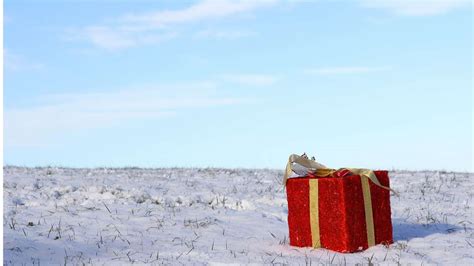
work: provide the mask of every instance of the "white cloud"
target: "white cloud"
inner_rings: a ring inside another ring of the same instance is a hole
[[[180,10],[169,10],[146,13],[146,14],[128,14],[121,19],[125,22],[134,23],[146,27],[156,27],[161,28],[175,24],[187,23],[205,20],[221,18],[256,9],[262,7],[270,5],[277,1],[271,0],[245,0],[241,1],[219,0],[206,0]]]
[[[278,81],[278,77],[273,75],[255,74],[227,74],[221,76],[223,80],[230,82],[236,83],[249,86],[266,86],[271,85]]]
[[[365,73],[376,72],[385,71],[390,69],[390,67],[373,67],[357,66],[354,66],[350,67],[332,67],[312,68],[306,69],[304,72],[308,74],[327,75],[349,74],[360,74]]]
[[[36,146],[46,145],[60,136],[66,136],[72,132],[97,128],[105,128],[126,124],[129,120],[144,119],[157,119],[178,114],[186,109],[206,108],[220,106],[251,103],[250,99],[220,96],[215,91],[216,84],[209,82],[182,84],[163,86],[156,86],[144,88],[133,88],[113,92],[95,93],[50,95],[39,98],[36,105],[30,107],[6,109],[4,113],[4,144],[8,146]]]
[[[175,38],[178,34],[174,26],[181,24],[188,24],[208,20],[221,19],[230,16],[247,12],[273,4],[276,0],[260,0],[256,1],[244,0],[237,1],[223,0],[205,0],[185,8],[177,10],[167,10],[145,13],[128,14],[111,20],[107,23],[88,26],[78,29],[70,30],[68,39],[73,40],[85,40],[91,43],[95,46],[109,50],[117,50],[141,45],[154,44]],[[248,36],[249,32],[228,31],[208,32],[202,31],[196,35],[230,39]]]
[[[361,5],[365,7],[372,8],[386,9],[396,14],[410,16],[425,16],[442,14],[457,8],[470,6],[472,4],[471,0],[360,0]]]
[[[4,49],[4,58],[3,56],[5,70],[16,71],[36,70],[40,70],[44,69],[45,66],[43,64],[32,62],[28,60],[23,56],[9,52],[7,49]]]
[[[175,38],[178,34],[175,32],[166,32],[162,33],[150,32],[142,32],[132,31],[106,26],[90,26],[83,29],[81,33],[77,38],[89,41],[95,46],[109,50],[117,50],[142,45],[155,44]]]
[[[256,32],[251,31],[239,30],[203,30],[195,33],[195,37],[200,38],[211,38],[221,40],[233,40],[256,35]]]

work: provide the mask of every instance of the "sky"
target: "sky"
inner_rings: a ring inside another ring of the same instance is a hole
[[[4,5],[4,164],[26,166],[117,167],[205,167],[284,168],[289,154],[307,153],[331,168],[349,167],[378,169],[439,170],[473,171],[473,92],[472,3],[468,0],[445,0],[263,1],[67,1],[41,1],[5,0]]]

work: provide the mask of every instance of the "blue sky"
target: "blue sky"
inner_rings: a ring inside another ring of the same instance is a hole
[[[82,167],[117,166],[169,167],[208,167],[284,168],[288,154],[306,152],[317,157],[320,162],[332,167],[364,167],[382,169],[439,169],[473,171],[472,8],[470,1],[405,0],[315,1],[199,1],[73,1],[67,5],[61,1],[18,1],[6,0],[4,4],[4,163],[29,166],[50,165]]]

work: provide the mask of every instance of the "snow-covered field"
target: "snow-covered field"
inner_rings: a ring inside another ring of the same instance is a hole
[[[186,264],[248,263],[265,264],[353,264],[358,263],[426,265],[430,264],[461,265],[474,264],[473,204],[474,186],[474,174],[426,171],[422,172],[391,171],[391,185],[402,196],[391,198],[395,243],[389,247],[375,246],[363,252],[351,254],[341,254],[322,249],[296,248],[288,245],[287,208],[285,192],[281,184],[283,171],[271,170],[212,169],[139,169],[135,168],[117,169],[82,169],[5,167],[4,174],[4,264],[39,264],[43,265],[58,264]]]

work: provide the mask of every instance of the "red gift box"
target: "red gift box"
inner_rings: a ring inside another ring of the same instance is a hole
[[[286,185],[288,205],[288,217],[290,246],[324,248],[340,252],[351,252],[360,251],[377,244],[393,244],[390,202],[389,179],[387,171],[373,171],[380,184],[376,185],[366,176],[352,174],[345,169],[344,172],[338,171],[327,177],[317,177],[313,175],[297,178],[291,178],[286,181]]]

